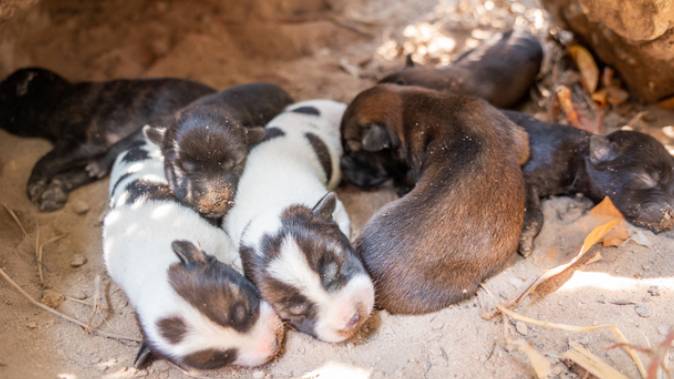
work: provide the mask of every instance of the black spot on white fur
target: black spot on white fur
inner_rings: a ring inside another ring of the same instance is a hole
[[[142,179],[135,180],[128,184],[125,190],[129,194],[124,204],[132,204],[141,199],[150,200],[173,201],[177,201],[171,191],[167,184],[152,182]]]
[[[122,162],[127,163],[131,163],[149,159],[149,154],[147,150],[141,147],[143,145],[143,141],[135,141],[130,149],[129,148],[122,158]]]
[[[321,138],[310,132],[306,132],[305,136],[309,142],[312,148],[315,152],[320,163],[325,173],[327,182],[330,182],[332,175],[332,161],[329,150],[325,143],[323,142]]]
[[[111,191],[110,192],[110,198],[112,198],[114,197],[119,186],[123,181],[132,175],[132,173],[128,172],[126,172],[118,178],[116,182],[114,184]]]
[[[304,114],[316,116],[320,116],[321,115],[319,110],[315,107],[311,106],[302,106],[291,110],[291,112]]]
[[[285,132],[281,129],[277,127],[267,127],[265,131],[265,135],[262,140],[257,143],[259,144],[279,137],[285,136]]]

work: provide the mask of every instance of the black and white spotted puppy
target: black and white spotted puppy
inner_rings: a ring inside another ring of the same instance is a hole
[[[230,364],[245,366],[261,365],[274,357],[280,349],[284,331],[283,324],[268,303],[262,300],[255,286],[241,274],[241,261],[228,236],[218,227],[211,224],[194,210],[179,203],[169,190],[165,176],[163,159],[159,147],[146,141],[140,141],[120,155],[113,166],[110,185],[110,209],[104,220],[103,237],[104,258],[109,275],[125,292],[135,310],[145,340],[136,360],[136,366],[142,366],[151,355],[168,359],[180,365],[201,369],[217,368]]]
[[[350,221],[342,204],[331,191],[340,181],[339,163],[342,152],[339,131],[340,121],[345,108],[345,104],[327,100],[313,100],[292,105],[266,125],[266,139],[251,150],[238,188],[233,207],[225,218],[224,226],[234,241],[239,243],[245,273],[258,287],[264,299],[270,302],[279,316],[300,331],[329,342],[339,342],[350,338],[367,319],[373,308],[374,292],[371,280],[349,242]]]

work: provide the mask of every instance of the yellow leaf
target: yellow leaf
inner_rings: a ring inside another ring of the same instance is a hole
[[[627,379],[627,377],[582,346],[576,343],[571,343],[571,349],[564,354],[563,357],[572,361],[599,379]]]
[[[589,51],[580,45],[576,44],[573,44],[566,49],[574,61],[581,74],[581,80],[583,85],[587,92],[591,94],[594,93],[597,88],[599,77],[599,71],[593,58]]]
[[[610,197],[606,196],[606,197],[590,211],[590,214],[597,216],[606,216],[619,219],[624,219],[624,217],[620,211],[615,206]]]

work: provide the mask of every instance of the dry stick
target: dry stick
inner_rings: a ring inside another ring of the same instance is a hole
[[[63,234],[52,238],[48,240],[41,244],[38,244],[39,240],[39,228],[36,234],[36,249],[38,272],[39,278],[42,286],[44,286],[43,260],[44,251],[44,247],[49,244],[53,243],[65,237],[68,234]]]
[[[92,327],[91,327],[95,317],[98,312],[99,306],[100,289],[101,279],[100,275],[96,275],[95,280],[95,287],[93,303],[92,311],[88,319],[87,326],[88,324],[88,331],[90,331]]]
[[[37,301],[20,286],[0,267],[0,276],[22,295],[31,303],[36,306],[52,314],[65,320],[80,326],[86,330],[87,325],[83,322],[77,319],[60,312]],[[141,342],[140,339],[103,331],[93,330],[92,333],[107,338],[119,340],[124,340],[136,342]]]
[[[71,296],[66,295],[65,298],[70,301],[83,305],[85,305],[89,307],[93,307],[93,305],[89,302],[82,300],[76,298]]]
[[[610,330],[616,339],[623,345],[619,346],[631,357],[640,373],[642,378],[647,378],[647,372],[635,350],[631,347],[629,342],[619,328],[613,324],[603,324],[591,326],[580,326],[549,322],[531,318],[515,312],[503,306],[496,306],[500,312],[514,319],[527,323],[550,329],[557,329],[572,332],[577,332],[584,333],[602,329],[606,329]]]
[[[20,220],[16,214],[12,209],[8,208],[6,204],[2,203],[4,204],[2,204],[5,209],[10,215],[23,233],[23,234],[25,238],[28,234]]]

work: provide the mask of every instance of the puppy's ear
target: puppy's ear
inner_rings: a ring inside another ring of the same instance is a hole
[[[593,135],[590,139],[589,152],[590,162],[594,165],[600,164],[614,160],[618,156],[618,152],[616,146],[609,140],[605,136],[599,135]]]
[[[369,124],[364,127],[364,131],[362,137],[362,146],[365,151],[374,152],[380,151],[384,149],[388,148],[392,146],[392,142],[387,131],[385,127],[379,124]]]
[[[191,266],[200,264],[204,264],[208,262],[208,256],[200,249],[190,242],[185,240],[174,240],[171,244],[172,249],[183,265],[187,266]]]
[[[405,66],[406,68],[410,67],[414,67],[415,66],[415,62],[413,61],[412,54],[407,54],[405,60]]]
[[[312,213],[326,220],[332,220],[334,216],[332,216],[336,206],[336,196],[334,192],[329,192],[322,197],[312,209]]]
[[[265,132],[266,132],[264,127],[248,127],[244,129],[245,133],[246,143],[250,146],[255,144],[263,140],[265,136]]]
[[[161,146],[163,142],[166,131],[166,127],[160,127],[148,125],[143,126],[143,133],[147,140],[159,146]]]

